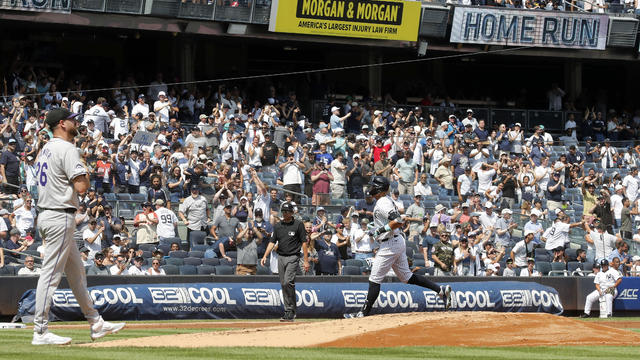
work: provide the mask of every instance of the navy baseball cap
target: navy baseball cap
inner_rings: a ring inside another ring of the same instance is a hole
[[[52,128],[58,124],[62,120],[71,119],[75,118],[78,114],[73,113],[66,109],[62,108],[58,108],[50,111],[46,114],[45,122]]]

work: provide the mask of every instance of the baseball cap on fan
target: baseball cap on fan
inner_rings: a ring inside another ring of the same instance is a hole
[[[79,114],[72,113],[66,109],[62,108],[58,108],[52,110],[47,113],[45,120],[46,124],[48,124],[51,129],[58,124],[62,120],[73,119]]]

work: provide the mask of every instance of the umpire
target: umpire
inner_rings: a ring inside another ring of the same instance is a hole
[[[266,259],[274,248],[278,255],[278,272],[281,285],[284,303],[284,314],[280,321],[283,322],[293,322],[296,315],[296,307],[295,276],[299,269],[299,260],[301,247],[303,251],[305,272],[309,271],[308,252],[306,237],[306,231],[302,222],[293,218],[294,206],[290,202],[286,202],[281,206],[282,217],[282,221],[274,226],[274,231],[264,255],[261,260],[261,265],[265,267]]]

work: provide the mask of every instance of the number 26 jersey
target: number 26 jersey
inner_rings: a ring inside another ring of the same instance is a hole
[[[78,150],[75,145],[60,138],[53,138],[43,147],[38,156],[35,166],[36,174],[35,178],[38,188],[38,207],[46,209],[61,209],[78,208],[79,204],[78,194],[74,189],[72,181],[77,177],[87,173],[85,166],[82,164]]]

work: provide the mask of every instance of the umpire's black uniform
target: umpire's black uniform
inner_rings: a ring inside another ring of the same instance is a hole
[[[285,223],[284,220],[274,226],[273,235],[269,241],[273,243],[278,243],[278,247],[276,251],[278,255],[278,270],[283,296],[285,313],[284,318],[291,320],[295,319],[296,309],[295,278],[296,274],[299,270],[299,261],[302,245],[306,240],[306,232],[303,223],[293,218],[290,223]]]

